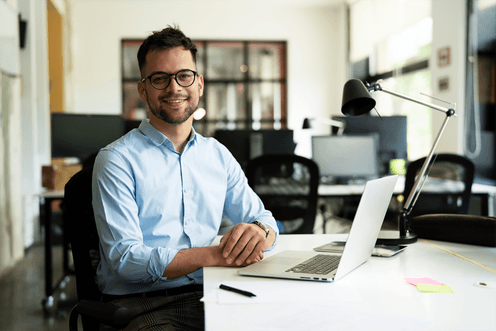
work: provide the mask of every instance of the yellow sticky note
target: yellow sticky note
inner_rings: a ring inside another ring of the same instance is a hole
[[[454,293],[454,291],[447,285],[442,285],[422,284],[417,284],[417,287],[418,291],[422,292],[431,293]]]

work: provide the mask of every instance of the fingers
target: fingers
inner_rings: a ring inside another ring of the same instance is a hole
[[[218,251],[218,255],[216,255],[218,259],[217,261],[219,261],[214,265],[228,267],[233,267],[245,266],[261,261],[264,257],[264,252],[252,252],[248,258],[242,263],[238,265],[237,263],[232,263],[228,264],[226,259],[223,257],[222,252],[223,254],[222,250],[218,245],[217,247]]]
[[[226,232],[222,238],[221,237],[219,246],[221,249],[222,251],[225,246],[227,242],[228,237],[229,238],[232,231],[232,229],[231,229],[227,231]]]
[[[263,230],[251,224],[242,223],[227,232],[221,240],[221,245],[223,248],[223,257],[225,258],[228,265],[234,264],[240,266],[246,263],[249,264],[260,261],[263,257],[265,238],[265,234]]]
[[[264,255],[263,245],[262,242],[259,242],[252,251],[249,249],[248,244],[245,248],[241,254],[236,258],[235,263],[237,266],[244,264],[248,265],[254,263],[258,262],[263,259]]]
[[[246,224],[238,224],[232,231],[226,241],[223,254],[224,258],[226,258],[228,264],[232,263],[244,249],[250,240],[254,233],[252,231],[256,229],[250,229],[246,227]]]
[[[262,242],[258,242],[252,238],[235,258],[234,263],[239,266],[245,263],[250,264],[259,261],[263,256],[263,246]],[[231,254],[231,255],[235,256],[237,250],[235,246]],[[232,262],[228,259],[228,263],[231,264]]]

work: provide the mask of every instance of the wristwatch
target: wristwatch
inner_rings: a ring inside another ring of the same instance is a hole
[[[258,226],[264,230],[266,234],[265,238],[267,238],[270,232],[270,228],[266,225],[263,223],[256,220],[252,223]]]

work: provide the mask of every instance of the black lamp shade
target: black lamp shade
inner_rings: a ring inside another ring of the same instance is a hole
[[[356,79],[351,79],[344,85],[342,104],[342,113],[347,116],[359,116],[367,113],[375,107],[376,103],[374,99],[371,96],[364,84],[360,80]]]
[[[309,118],[305,118],[303,122],[302,129],[310,129],[311,127],[310,120]]]

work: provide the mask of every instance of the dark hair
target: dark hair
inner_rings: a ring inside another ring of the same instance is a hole
[[[146,57],[149,52],[158,49],[165,50],[174,48],[182,45],[185,49],[190,51],[192,55],[194,63],[196,64],[196,57],[197,49],[194,43],[176,26],[170,26],[160,31],[155,31],[148,37],[144,40],[138,51],[137,56],[140,70],[140,72],[146,63]]]

